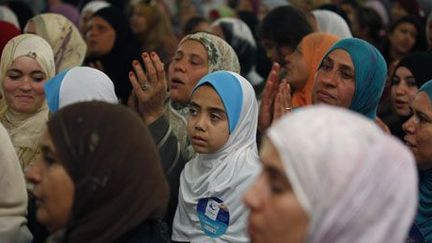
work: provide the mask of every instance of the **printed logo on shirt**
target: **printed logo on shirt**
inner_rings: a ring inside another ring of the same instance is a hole
[[[198,216],[200,223],[201,228],[206,235],[212,238],[217,238],[225,234],[229,224],[229,217],[230,217],[228,208],[221,199],[214,197],[210,197],[208,198],[203,198],[198,201],[197,210]]]

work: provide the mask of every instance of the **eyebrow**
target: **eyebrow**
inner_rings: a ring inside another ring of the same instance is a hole
[[[280,180],[286,181],[286,183],[290,184],[287,177],[286,176],[284,172],[277,168],[271,165],[264,165],[263,167],[264,171],[268,173],[271,178],[282,179]]]
[[[7,72],[17,72],[22,73],[24,72],[20,70],[15,68],[10,68],[12,69],[8,69]],[[39,70],[35,70],[30,73],[32,74],[37,74],[41,73],[41,74],[45,75],[45,73],[43,71]]]
[[[225,110],[223,108],[215,107],[208,107],[207,110],[211,111],[209,112],[213,112],[224,113],[225,115]],[[201,107],[201,106],[195,102],[191,101],[189,105],[192,107],[202,108]]]

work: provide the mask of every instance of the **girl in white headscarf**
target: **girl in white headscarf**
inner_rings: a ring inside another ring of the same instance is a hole
[[[2,97],[0,100],[0,121],[6,128],[10,136],[23,169],[32,161],[35,159],[39,150],[38,146],[40,137],[43,131],[44,125],[48,118],[48,108],[46,104],[43,89],[43,85],[45,81],[54,76],[55,69],[53,52],[50,45],[43,39],[37,35],[29,34],[24,34],[11,39],[7,44],[2,52],[0,64],[0,93]],[[38,69],[28,71],[30,62],[32,68],[36,65]],[[7,84],[9,88],[13,86],[13,90],[4,89]],[[23,57],[25,57],[26,62],[22,64]]]
[[[172,240],[184,242],[249,242],[246,232],[247,211],[241,200],[241,194],[249,187],[259,171],[259,166],[256,142],[256,136],[258,109],[254,91],[249,82],[238,74],[226,71],[217,71],[203,77],[194,88],[191,99],[190,114],[188,122],[188,131],[192,145],[197,153],[196,157],[187,163],[181,175],[178,207],[174,219]]]
[[[25,186],[24,176],[20,167],[18,159],[8,134],[4,127],[0,123],[0,204],[0,242],[5,242],[24,243],[31,242],[32,236],[26,225],[27,201],[27,194]]]
[[[69,70],[61,72],[47,82],[44,86],[45,94],[50,112],[56,112],[63,107],[78,102],[97,100],[115,104],[118,103],[118,99],[115,93],[113,83],[109,77],[104,73],[97,69],[89,67],[75,67]]]
[[[304,108],[284,117],[269,129],[261,151],[261,158],[264,169],[259,179],[245,196],[245,202],[251,210],[249,218],[249,232],[253,242],[295,242],[326,243],[358,242],[379,243],[385,242],[404,243],[416,212],[417,192],[417,175],[414,159],[408,149],[395,138],[385,134],[370,120],[345,109],[320,105],[308,108]]]

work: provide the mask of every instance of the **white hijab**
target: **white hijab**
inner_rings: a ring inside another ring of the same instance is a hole
[[[94,68],[88,67],[75,67],[71,69],[60,73],[53,78],[47,81],[44,87],[45,93],[50,112],[55,112],[68,105],[79,102],[96,100],[115,104],[119,103],[114,89],[114,85],[110,78],[104,73]]]
[[[172,240],[177,241],[204,242],[249,242],[246,231],[248,211],[242,202],[241,198],[243,194],[255,179],[260,170],[260,165],[257,151],[256,138],[258,111],[258,107],[254,91],[250,83],[238,74],[231,72],[227,72],[235,77],[235,80],[240,83],[242,92],[243,102],[241,106],[241,112],[238,121],[227,142],[220,150],[212,154],[199,154],[193,159],[187,163],[181,175],[180,181],[179,202],[173,224],[173,231]],[[203,231],[200,226],[200,221],[197,214],[197,204],[200,198],[216,197],[222,200],[229,210],[229,225],[225,234],[217,238],[210,238]],[[221,82],[232,80],[217,80]]]
[[[396,139],[383,133],[373,122],[362,116],[341,108],[320,105],[309,108],[305,108],[283,118],[269,129],[268,136],[279,152],[287,175],[295,194],[310,220],[308,242],[325,243],[359,242],[376,243],[386,242],[401,243],[405,241],[416,212],[417,200],[417,175],[415,161],[409,150]]]
[[[4,127],[0,124],[0,203],[0,242],[15,242],[13,243],[29,242],[32,240],[32,236],[26,226],[27,202],[27,195],[24,178],[19,161],[8,134]]]
[[[341,39],[346,38],[351,38],[352,36],[351,32],[348,25],[344,19],[342,17],[335,13],[331,11],[327,10],[313,10],[312,12],[315,17],[316,20],[318,25],[318,31],[320,32],[324,32],[332,34],[337,36],[341,38]]]

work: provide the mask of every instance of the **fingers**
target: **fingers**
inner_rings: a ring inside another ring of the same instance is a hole
[[[151,58],[149,54],[150,53],[145,52],[143,53],[142,54],[142,59],[144,63],[146,70],[148,78],[148,80],[150,83],[152,85],[158,81],[158,76],[155,65],[156,65],[156,61],[154,59],[156,58],[154,52],[151,54],[153,54]],[[158,56],[157,59],[159,59]]]
[[[141,65],[138,60],[133,60],[132,65],[135,71],[136,76],[134,75],[132,76],[136,78],[137,82],[139,81],[139,83],[137,84],[143,83],[147,83],[148,81],[145,73]],[[131,77],[131,75],[128,76]]]
[[[285,79],[278,85],[278,91],[275,97],[275,99],[273,109],[273,121],[279,119],[285,114],[291,111],[292,109],[291,93],[290,86]]]
[[[165,73],[164,64],[160,59],[158,55],[154,52],[151,53],[151,58],[156,69],[157,77],[157,83],[161,85],[165,91],[167,88],[167,83]]]
[[[129,74],[129,79],[133,87],[133,92],[136,92],[134,93],[139,94],[141,92],[143,92],[143,90],[142,90],[140,82],[138,81],[136,76],[135,76],[134,72],[130,71]]]

